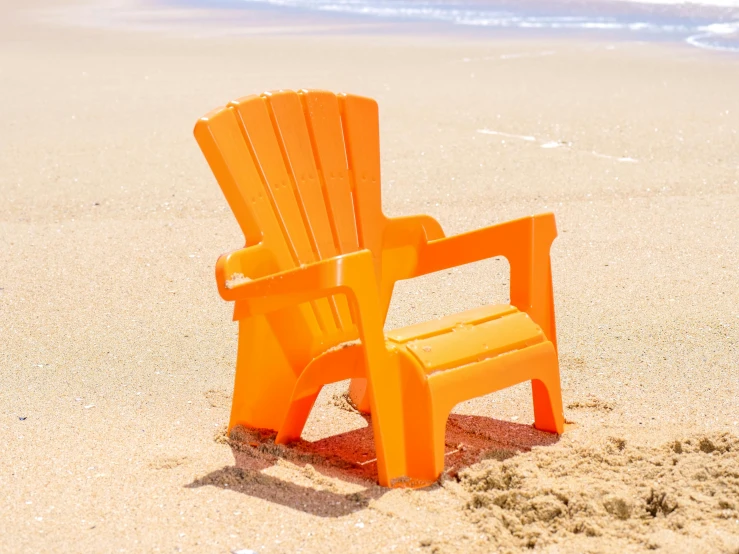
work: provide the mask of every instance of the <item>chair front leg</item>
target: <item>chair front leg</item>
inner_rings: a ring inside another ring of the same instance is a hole
[[[354,314],[354,320],[358,322],[360,338],[364,347],[365,368],[369,383],[369,397],[378,464],[378,479],[382,486],[391,487],[397,484],[407,474],[403,417],[404,413],[400,372],[397,362],[386,349],[378,295],[375,283],[358,276],[348,295]]]
[[[349,388],[349,397],[353,406],[362,414],[370,414],[371,408],[370,392],[367,379],[365,378],[355,378],[351,380]]]
[[[229,425],[229,432],[235,425],[243,425],[253,428],[264,428],[277,431],[281,427],[289,406],[292,392],[296,381],[296,374],[266,317],[262,315],[245,318],[239,321],[238,350],[232,407]]]
[[[511,304],[520,310],[526,312],[542,330],[556,348],[557,344],[550,253],[551,245],[557,233],[553,214],[545,214],[525,219],[525,225],[518,224],[516,240],[507,244],[505,255],[510,265],[510,296]]]

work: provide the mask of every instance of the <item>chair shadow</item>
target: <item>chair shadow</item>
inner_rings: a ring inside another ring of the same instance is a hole
[[[212,472],[188,484],[186,488],[212,486],[234,491],[321,517],[338,517],[365,509],[372,500],[379,498],[389,490],[377,485],[377,469],[373,436],[369,417],[365,416],[369,426],[312,442],[300,440],[285,446],[274,444],[275,432],[235,427],[228,438],[236,464]],[[447,422],[445,470],[442,479],[457,478],[458,473],[469,466],[486,459],[504,460],[528,451],[535,446],[552,445],[560,439],[557,435],[536,430],[531,426],[478,416],[452,414]],[[297,472],[295,480],[286,480],[263,471],[275,466],[282,466]],[[348,484],[359,492],[342,493]]]

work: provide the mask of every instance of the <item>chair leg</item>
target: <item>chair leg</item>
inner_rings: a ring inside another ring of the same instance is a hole
[[[438,479],[444,469],[446,444],[445,439],[446,426],[449,412],[445,407],[440,407],[433,410],[418,409],[415,414],[407,414],[405,423],[407,462],[407,476],[417,484],[423,482],[430,484]]]
[[[431,483],[436,480],[443,469],[444,433],[445,419],[441,413],[437,419],[441,422],[441,432],[434,432],[439,426],[436,422],[434,408],[439,409],[438,401],[434,403],[434,392],[429,385],[427,377],[413,361],[401,356],[395,357],[399,363],[403,396],[403,421],[407,476],[417,485],[421,482]],[[436,452],[440,446],[442,465],[439,468]]]
[[[435,409],[433,421],[433,451],[434,455],[433,460],[433,470],[434,478],[438,479],[445,467],[445,457],[446,443],[445,439],[447,422],[449,417],[450,410],[444,407]]]
[[[553,214],[544,214],[518,221],[515,232],[522,243],[520,248],[517,242],[510,242],[511,251],[506,253],[510,266],[510,297],[512,305],[525,312],[538,324],[549,341],[557,348],[556,329],[554,311],[550,250],[552,242],[556,236],[556,227]]]
[[[362,343],[364,347],[364,361],[369,384],[369,396],[372,415],[371,419],[375,441],[379,482],[382,486],[391,487],[397,484],[407,473],[403,423],[403,399],[400,374],[397,359],[387,350],[384,339],[382,318],[378,308],[379,302],[374,284],[366,280],[364,286],[356,286],[350,299],[354,318],[358,323]]]
[[[297,379],[293,369],[267,320],[262,316],[256,316],[239,321],[239,332],[237,362],[229,430],[237,425],[275,430],[279,430],[290,405],[291,395]]]
[[[349,396],[354,407],[362,414],[369,414],[371,410],[370,394],[370,390],[368,386],[368,382],[366,378],[353,378],[350,383],[349,390]]]
[[[544,366],[538,373],[537,378],[531,380],[534,408],[535,428],[544,431],[560,434],[564,432],[564,420],[558,364],[556,357],[552,360],[546,362]]]
[[[303,430],[311,411],[320,391],[320,389],[314,393],[303,397],[292,402],[289,408],[283,424],[279,431],[275,440],[276,444],[286,444],[300,439]]]

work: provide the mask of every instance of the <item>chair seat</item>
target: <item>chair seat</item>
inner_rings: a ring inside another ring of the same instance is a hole
[[[449,316],[395,330],[386,334],[388,346],[403,353],[418,364],[426,374],[430,374],[484,360],[547,341],[543,332],[526,313],[508,305],[492,305],[470,310]]]

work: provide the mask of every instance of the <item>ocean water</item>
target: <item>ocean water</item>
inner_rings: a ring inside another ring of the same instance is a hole
[[[698,0],[692,1],[670,0],[552,0],[548,1],[450,0],[235,0],[227,2],[232,6],[238,3],[253,8],[261,7],[289,11],[294,15],[301,12],[312,17],[332,14],[367,20],[384,20],[396,23],[430,23],[459,30],[474,29],[485,31],[513,30],[523,32],[541,30],[556,32],[610,33],[635,40],[679,40],[699,48],[739,53],[739,0]],[[197,3],[201,6],[212,4],[206,0]]]

